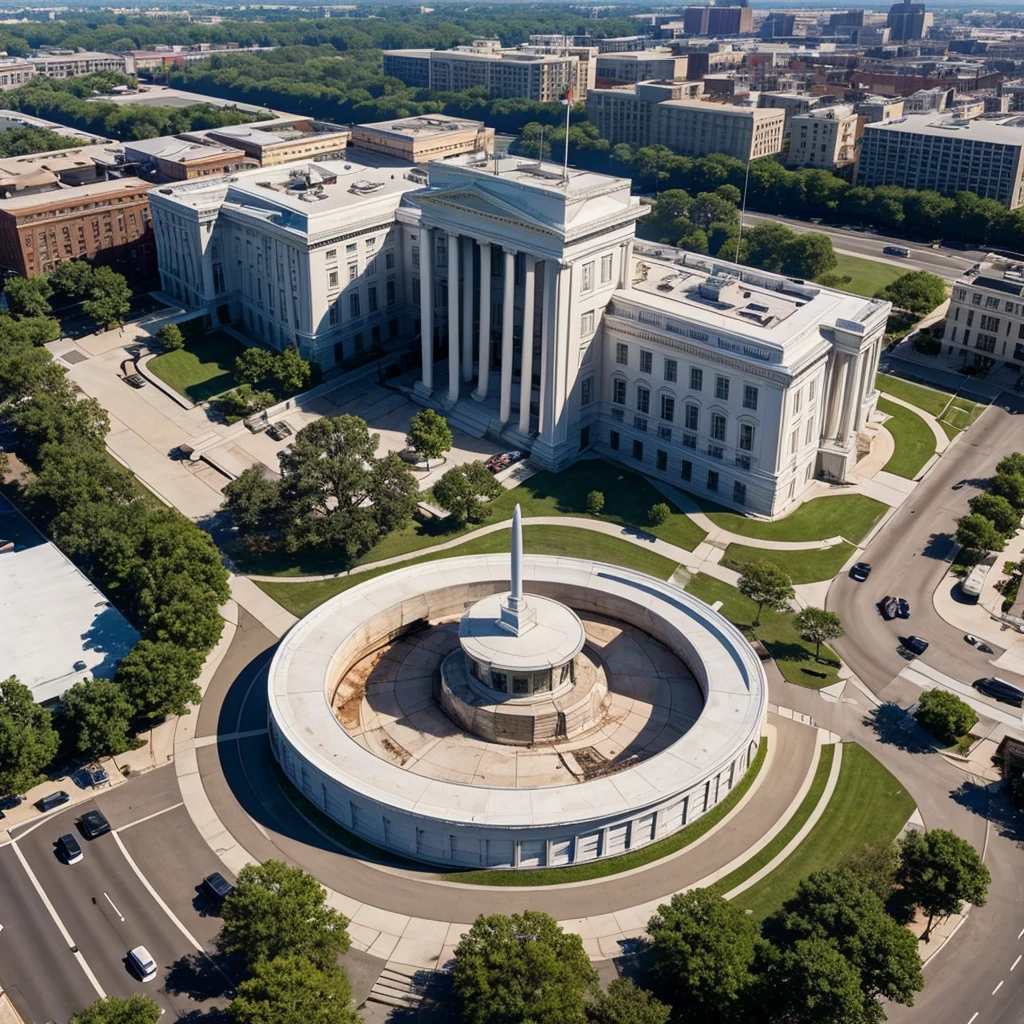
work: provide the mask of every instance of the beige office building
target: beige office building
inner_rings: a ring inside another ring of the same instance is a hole
[[[791,127],[790,142],[786,162],[791,166],[835,170],[852,165],[856,158],[856,142],[858,135],[859,119],[851,104],[820,108],[792,117],[790,123]]]
[[[611,53],[599,54],[596,63],[596,80],[604,85],[614,83],[631,84],[652,80],[686,79],[688,69],[688,58],[684,55],[677,55],[669,48],[660,48],[633,52]]]
[[[695,100],[669,99],[658,104],[653,118],[651,143],[664,145],[681,155],[697,157],[713,153],[723,153],[745,161],[776,154],[782,151],[785,111],[737,107]]]
[[[447,159],[457,156],[477,154],[488,156],[493,154],[495,131],[481,122],[438,114],[430,114],[354,126],[351,131],[350,146],[368,152],[376,153],[418,164]]]
[[[633,88],[612,88],[592,90],[588,95],[586,106],[587,119],[597,127],[599,134],[614,144],[625,143],[635,146],[648,146],[652,137],[652,119],[659,103],[665,100],[695,98],[703,93],[703,84],[699,82],[650,81],[636,84]]]

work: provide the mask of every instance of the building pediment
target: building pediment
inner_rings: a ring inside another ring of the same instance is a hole
[[[445,223],[453,213],[458,216],[458,226],[465,227],[475,219],[506,225],[516,234],[533,232],[552,239],[564,240],[565,233],[563,228],[555,224],[529,205],[515,204],[504,200],[475,185],[467,186],[459,184],[428,193],[419,197],[420,204],[424,211],[436,211],[439,216],[430,218]]]

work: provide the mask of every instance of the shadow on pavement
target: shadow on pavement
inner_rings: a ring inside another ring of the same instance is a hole
[[[929,735],[917,725],[913,718],[905,710],[895,703],[884,703],[864,716],[863,724],[873,730],[878,740],[882,743],[893,746],[900,750],[911,753],[926,753],[935,750],[934,743]]]
[[[1001,836],[1017,843],[1024,841],[1024,819],[1013,804],[1002,781],[980,784],[966,780],[960,787],[950,793],[951,799],[962,807],[987,820],[994,826]]]
[[[947,561],[953,549],[954,543],[952,537],[945,533],[934,533],[929,536],[928,541],[920,553],[925,557],[943,561]]]
[[[186,995],[189,999],[199,1002],[233,996],[234,987],[231,979],[235,965],[231,960],[218,954],[202,955],[193,953],[184,955],[172,964],[164,982],[165,991],[174,995]]]

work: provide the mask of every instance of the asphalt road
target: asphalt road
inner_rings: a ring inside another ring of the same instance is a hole
[[[900,238],[867,232],[852,231],[824,224],[815,224],[804,221],[747,211],[743,216],[744,226],[754,226],[764,223],[782,223],[798,233],[814,232],[826,234],[831,238],[836,251],[881,261],[909,270],[919,270],[937,274],[952,282],[984,255],[980,250],[963,250],[946,248],[932,249],[926,245],[916,244]],[[901,246],[910,250],[910,258],[887,256],[882,251],[887,244]]]

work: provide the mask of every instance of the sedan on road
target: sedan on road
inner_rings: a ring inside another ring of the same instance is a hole
[[[130,968],[140,981],[145,982],[154,980],[157,975],[157,967],[155,961],[144,945],[140,945],[130,950],[127,957]]]
[[[994,698],[999,702],[1003,702],[1020,707],[1024,705],[1024,691],[996,677],[987,677],[975,681],[973,687],[981,693]]]
[[[266,433],[273,441],[282,441],[287,437],[291,436],[293,432],[290,426],[284,421],[278,421],[271,425]]]
[[[485,465],[492,473],[497,473],[519,462],[528,457],[528,453],[525,453],[519,450],[515,450],[497,454],[486,460]]]
[[[855,564],[850,570],[850,577],[858,582],[862,582],[866,580],[870,574],[871,570],[871,564],[862,561]]]
[[[84,813],[77,821],[78,827],[86,839],[92,840],[111,831],[110,823],[100,811],[95,810]]]
[[[878,604],[883,618],[887,621],[894,619],[897,615],[898,609],[898,603],[895,597],[887,596]]]
[[[71,865],[78,863],[83,860],[84,856],[81,846],[75,836],[69,833],[60,836],[56,842],[57,853],[66,864]]]
[[[897,617],[904,619],[910,619],[910,606],[908,601],[903,598],[897,598]]]
[[[913,635],[901,639],[902,646],[908,651],[916,655],[921,655],[929,648],[929,642],[919,637]]]
[[[147,382],[143,376],[139,374],[131,374],[123,378],[128,385],[135,389],[140,389],[146,386]]]

